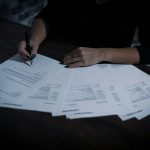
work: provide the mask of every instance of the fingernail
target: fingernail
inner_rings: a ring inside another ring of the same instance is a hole
[[[66,64],[65,68],[69,68],[68,64],[67,66]]]
[[[36,54],[32,54],[30,58],[30,59],[34,59],[36,56]]]

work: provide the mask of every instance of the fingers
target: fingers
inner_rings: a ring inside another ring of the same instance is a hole
[[[35,57],[37,53],[38,45],[31,43],[32,53],[31,51],[31,56],[30,55],[26,50],[26,42],[24,41],[20,41],[17,45],[18,52],[22,58],[22,59],[26,60],[30,60],[28,59],[32,56],[34,58]]]
[[[65,56],[63,60],[65,64],[70,62],[77,61],[78,61],[78,60],[80,56],[80,55],[77,50],[75,50],[71,52],[66,55]]]
[[[74,67],[72,66],[75,62],[76,63],[81,61],[81,57],[79,55],[77,50],[75,50],[71,52],[66,55],[65,56],[63,60],[64,64],[68,66],[68,67],[72,67],[70,66]]]
[[[68,66],[69,67],[73,67],[88,66],[93,65],[101,61],[100,56],[100,50],[95,48],[81,47],[80,47],[76,49],[66,55],[65,56],[63,60],[64,60],[64,64]]]
[[[80,54],[79,55],[79,51],[80,50],[76,49],[74,50],[69,53],[65,55],[65,58],[70,58],[68,57],[74,58],[79,56]]]
[[[69,67],[75,67],[84,66],[84,58],[83,60],[84,56],[83,58],[82,47],[81,49],[80,47],[76,49],[66,55],[65,56],[63,60],[64,64],[68,66]]]
[[[81,57],[70,57],[72,56],[64,58],[64,60],[63,60],[65,65],[68,65],[81,61]]]
[[[31,41],[30,44],[31,42],[31,46],[32,50],[31,55],[35,55],[34,54],[36,55],[37,53],[37,49],[38,51],[39,46],[37,42]]]
[[[84,66],[82,62],[75,62],[77,63],[73,63],[67,66],[70,68],[74,68],[82,66]]]
[[[21,41],[17,44],[17,48],[20,55],[24,60],[28,60],[28,57],[30,57],[30,54],[25,50],[26,46],[26,45],[25,41]]]
[[[32,50],[30,59],[34,59],[36,57],[37,53],[38,47],[33,47]]]

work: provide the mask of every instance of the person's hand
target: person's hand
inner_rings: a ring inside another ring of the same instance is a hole
[[[17,44],[17,48],[18,52],[20,55],[24,60],[28,60],[30,58],[30,54],[26,51],[26,42],[23,40],[21,41]],[[33,54],[37,54],[37,51],[39,47],[39,45],[37,41],[30,40],[30,45],[32,49],[31,54],[32,55]]]
[[[102,61],[103,61],[102,56],[102,51],[100,49],[96,48],[95,48],[80,47],[76,49],[71,52],[65,56],[63,60],[65,65],[67,65],[69,67],[74,67],[87,66],[96,64]]]

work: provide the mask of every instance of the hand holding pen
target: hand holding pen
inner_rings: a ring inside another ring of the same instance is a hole
[[[28,56],[28,57],[30,61],[32,66],[33,59],[36,57],[36,54],[32,54],[32,48],[30,44],[30,40],[28,31],[26,31],[25,34],[26,50],[28,52],[30,56]]]
[[[29,31],[26,31],[24,37],[25,35],[25,40],[23,40],[19,41],[17,45],[17,49],[19,53],[23,60],[28,61],[26,60],[30,60],[31,64],[33,63],[33,59],[34,59],[37,53],[37,51],[39,47],[39,44],[36,39],[35,41],[32,37],[31,40],[28,32]]]

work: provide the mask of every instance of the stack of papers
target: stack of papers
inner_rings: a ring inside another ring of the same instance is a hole
[[[94,117],[103,116],[118,115],[120,119],[124,121],[133,118],[142,119],[150,114],[150,76],[132,65],[110,64],[98,64],[91,66],[87,67],[71,68],[66,68],[56,60],[47,57],[39,54],[37,56],[34,60],[32,67],[26,62],[22,61],[19,55],[17,54],[0,65],[0,106],[18,109],[30,110],[37,111],[48,112],[52,114],[52,116],[66,116],[66,118],[71,119]]]

